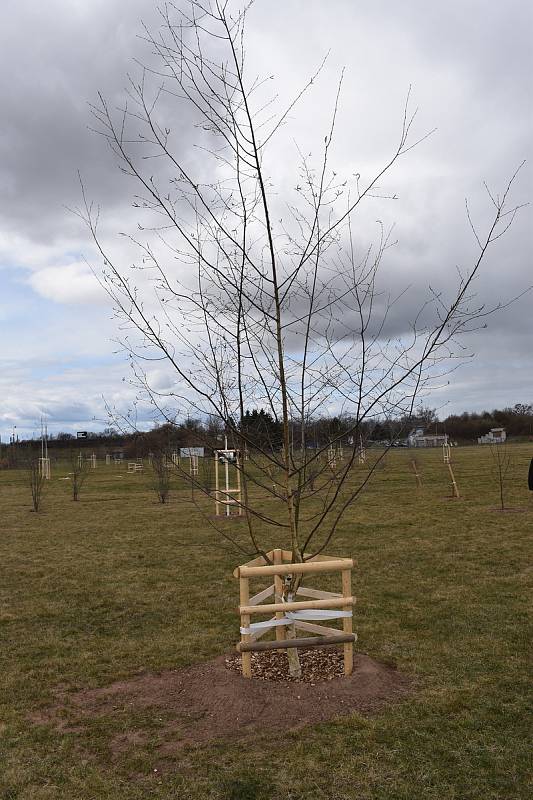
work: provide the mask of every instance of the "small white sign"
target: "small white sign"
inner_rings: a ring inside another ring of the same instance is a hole
[[[180,449],[180,457],[185,458],[189,458],[192,456],[200,457],[204,457],[204,447],[184,447]]]

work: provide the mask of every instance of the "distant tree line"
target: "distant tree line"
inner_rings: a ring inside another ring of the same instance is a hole
[[[518,403],[511,407],[478,412],[465,412],[440,419],[435,409],[421,408],[412,416],[377,421],[374,425],[370,438],[380,441],[385,439],[404,438],[413,429],[422,427],[427,434],[448,434],[452,440],[464,443],[473,443],[492,428],[504,427],[509,437],[533,438],[533,404]]]
[[[361,443],[388,442],[405,439],[412,429],[420,427],[427,433],[447,433],[452,440],[462,443],[472,443],[492,428],[504,427],[509,437],[533,438],[533,404],[518,403],[511,407],[479,412],[466,412],[440,419],[435,409],[421,407],[411,416],[383,418],[363,422],[356,436],[351,435],[345,444],[357,446]],[[151,431],[126,433],[110,428],[100,432],[87,432],[87,438],[78,439],[72,433],[60,433],[49,436],[50,453],[59,455],[58,451],[87,450],[112,452],[119,449],[126,458],[144,457],[151,453],[178,451],[182,447],[202,446],[209,452],[225,447],[225,430],[222,421],[213,418],[206,422],[199,419],[188,419],[181,423],[167,423],[156,426]],[[271,452],[279,450],[282,439],[281,423],[264,409],[249,409],[244,415],[242,429],[251,448]],[[353,418],[340,416],[319,417],[307,423],[306,438],[308,446],[319,448],[353,430]],[[38,448],[38,440],[18,441],[15,446],[3,446],[0,458],[0,466],[14,466],[28,447]],[[301,432],[299,424],[293,423],[292,439],[297,450]],[[234,446],[230,436],[228,447]]]
[[[465,412],[459,415],[451,415],[445,419],[442,425],[444,429],[452,438],[462,441],[476,440],[480,436],[487,432],[490,428],[501,427],[505,428],[508,436],[515,437],[533,437],[533,404],[519,404],[511,407],[480,412]]]

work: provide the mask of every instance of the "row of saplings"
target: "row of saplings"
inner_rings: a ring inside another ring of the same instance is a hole
[[[252,654],[270,651],[286,651],[290,677],[300,679],[302,674],[298,649],[303,647],[307,651],[318,647],[343,644],[342,668],[345,675],[350,675],[353,668],[353,644],[356,638],[352,628],[352,615],[351,572],[353,565],[352,559],[328,557],[321,552],[314,554],[300,552],[299,547],[288,550],[278,549],[264,552],[236,569],[234,575],[239,581],[240,641],[236,647],[241,655],[241,668],[244,677],[252,677]],[[151,457],[152,485],[160,503],[165,504],[169,500],[173,469],[208,492],[212,477],[211,459],[201,459],[202,468],[194,478],[163,453],[153,453]],[[49,459],[30,458],[27,467],[34,511],[40,511],[45,486],[50,478]],[[60,479],[68,482],[73,501],[78,501],[83,487],[93,466],[88,459],[72,454],[68,464],[68,474]],[[316,588],[304,586],[302,582],[308,575],[333,572],[341,575],[341,592],[322,591]],[[498,448],[494,455],[501,510],[505,510],[504,489],[511,462],[509,454],[505,448]],[[271,585],[251,596],[249,583],[255,579],[273,579]],[[258,641],[262,636],[272,630],[275,636],[274,640]],[[331,665],[319,659],[325,673],[331,674]],[[529,488],[533,490],[533,460],[529,472]],[[328,621],[341,622],[342,629],[322,624]],[[268,620],[254,621],[257,614],[270,615]]]

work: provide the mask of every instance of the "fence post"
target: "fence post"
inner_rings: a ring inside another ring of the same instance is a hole
[[[274,594],[275,598],[275,602],[281,602],[283,593],[283,581],[280,575],[274,575],[274,585],[275,589]],[[280,641],[285,639],[286,630],[285,626],[278,626],[275,628],[276,640]],[[282,549],[275,549],[273,552],[273,558],[274,564],[282,564]],[[280,619],[284,616],[283,612],[275,612],[276,619]]]
[[[240,606],[247,606],[249,602],[249,578],[239,577],[240,601]],[[241,654],[242,664],[242,673],[245,678],[252,678],[251,665],[251,652],[244,652]],[[250,614],[242,614],[240,617],[240,624],[242,628],[248,628],[250,625]],[[241,642],[245,643],[250,641],[250,634],[241,634]]]
[[[353,668],[353,642],[344,642],[344,672],[347,676],[352,674]],[[351,570],[342,570],[342,593],[344,598],[351,598]],[[347,634],[352,634],[352,617],[343,617],[343,632]],[[343,606],[343,611],[352,611],[352,605],[348,604]]]

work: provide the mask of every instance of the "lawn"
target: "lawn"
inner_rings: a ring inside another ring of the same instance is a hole
[[[231,570],[244,559],[222,543],[192,503],[187,488],[175,485],[168,505],[157,504],[148,475],[134,475],[101,463],[89,478],[77,504],[70,499],[66,466],[53,463],[41,513],[33,514],[24,472],[3,470],[0,479],[0,800],[135,800],[142,798],[327,800],[484,800],[529,798],[531,695],[528,683],[528,608],[533,500],[527,489],[527,470],[533,445],[512,445],[507,502],[513,511],[498,512],[498,487],[489,448],[456,448],[452,457],[461,498],[451,499],[449,476],[440,450],[415,453],[423,485],[419,489],[409,465],[414,451],[393,450],[344,520],[329,554],[355,557],[354,592],[358,598],[353,628],[358,632],[357,650],[396,667],[414,681],[411,693],[373,715],[354,714],[297,731],[237,741],[222,740],[183,749],[160,769],[156,750],[166,721],[157,715],[124,710],[62,727],[47,722],[45,712],[62,692],[99,687],[147,673],[186,667],[231,651],[238,636],[237,585]],[[139,728],[151,736],[117,755],[109,745],[118,732]]]

